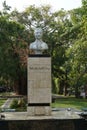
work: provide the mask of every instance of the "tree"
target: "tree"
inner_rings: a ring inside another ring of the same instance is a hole
[[[24,28],[23,30],[20,30],[20,28],[18,30],[16,29],[10,32],[15,32],[14,37],[13,35],[11,36],[13,41],[12,42],[12,49],[13,49],[11,53],[12,53],[15,58],[17,57],[18,58],[17,61],[19,61],[20,61],[21,58],[20,57],[21,52],[20,49],[22,50],[23,49],[19,46],[21,45],[20,41],[23,41],[19,39],[24,39],[24,41],[28,43],[28,44],[32,42],[34,39],[33,33],[33,29],[37,26],[41,26],[43,28],[44,32],[44,38],[46,43],[48,43],[49,48],[48,53],[51,55],[52,59],[52,73],[53,81],[54,83],[54,79],[58,78],[58,80],[60,83],[61,84],[59,88],[60,88],[60,94],[66,84],[67,84],[66,81],[67,79],[66,70],[60,68],[64,68],[64,64],[67,59],[65,53],[65,52],[69,45],[69,37],[71,37],[70,33],[72,26],[73,26],[71,22],[68,18],[68,14],[69,15],[66,11],[62,10],[52,13],[51,10],[50,6],[44,6],[37,8],[33,6],[28,7],[30,8],[24,9],[26,10],[20,13],[16,10],[12,11],[10,15],[10,20],[13,21],[15,20],[15,24],[16,23],[20,26],[20,25],[24,26],[25,30],[25,34],[19,32],[23,32]],[[20,78],[21,76],[21,72],[18,71],[21,69],[20,65],[21,66],[22,65],[17,62],[17,65],[15,65],[20,67],[16,67],[20,69],[17,71],[14,71],[19,73],[15,74],[16,75],[20,74],[19,75]],[[28,39],[26,33],[29,32],[29,37]],[[53,87],[53,92],[55,88],[55,84]],[[19,78],[20,83],[22,82]],[[61,90],[61,86],[63,86],[62,88]],[[13,53],[14,51],[14,55]],[[17,56],[14,56],[15,55]]]
[[[0,45],[1,43],[0,50],[0,56],[1,54],[0,61],[0,71],[1,79],[4,79],[6,86],[8,82],[15,86],[16,89],[15,89],[18,94],[25,94],[27,89],[26,81],[27,79],[27,75],[26,71],[27,67],[26,68],[27,63],[28,47],[27,49],[26,34],[28,39],[27,31],[26,31],[25,27],[21,24],[17,22],[11,20],[10,17],[10,13],[9,15],[7,11],[6,13],[6,9],[3,10],[5,10],[5,14],[2,10],[0,17],[0,34]]]
[[[86,10],[86,3],[87,1],[85,0],[82,1],[83,4],[81,8],[76,9],[72,11],[71,15],[71,19],[74,25],[73,27],[77,27],[75,26],[77,25],[79,31],[77,32],[78,31],[74,31],[78,33],[77,34],[76,36],[77,36],[74,41],[73,45],[71,46],[70,47],[67,51],[68,56],[69,58],[68,62],[71,67],[70,67],[71,69],[69,75],[71,87],[72,85],[75,88],[76,96],[78,96],[78,92],[80,91],[82,85],[86,86],[85,85],[87,84],[86,78],[87,74],[86,76],[87,70],[87,59],[86,57],[87,53],[86,55],[87,51],[87,44],[86,40],[87,42],[86,38],[87,40],[86,36],[87,28],[86,29],[87,25],[86,20],[87,18],[86,13],[85,13],[87,9]],[[84,5],[84,1],[85,3],[85,5]],[[84,7],[84,6],[85,6],[85,9]]]

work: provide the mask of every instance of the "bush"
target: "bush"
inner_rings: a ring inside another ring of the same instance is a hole
[[[18,108],[18,100],[16,99],[14,99],[11,104],[10,107],[11,109],[15,109]]]
[[[26,105],[26,101],[25,103],[24,99],[20,99],[18,102],[18,106],[21,107],[25,107]]]
[[[19,99],[18,101],[18,99],[14,99],[10,106],[11,109],[16,109],[16,111],[22,111],[26,110],[26,100],[22,98],[23,99]]]

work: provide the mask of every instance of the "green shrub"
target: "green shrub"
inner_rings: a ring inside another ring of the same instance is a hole
[[[16,111],[22,111],[26,110],[26,103],[27,103],[25,99],[23,98],[21,99],[17,100],[19,99],[14,99],[11,104],[10,107],[12,109],[16,109]]]
[[[20,99],[18,102],[18,106],[21,107],[25,107],[26,105],[26,103],[24,99]]]
[[[15,109],[18,108],[18,100],[16,99],[14,99],[11,104],[10,107],[11,109]]]

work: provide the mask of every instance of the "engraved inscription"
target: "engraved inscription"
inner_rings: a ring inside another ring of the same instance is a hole
[[[32,70],[50,70],[50,67],[46,67],[40,66],[42,67],[38,66],[40,67],[36,66],[30,66],[29,69]]]

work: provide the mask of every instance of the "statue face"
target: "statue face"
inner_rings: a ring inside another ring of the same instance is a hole
[[[39,40],[40,39],[42,38],[42,33],[43,35],[42,30],[41,28],[36,28],[35,33],[34,31],[35,37],[35,38]]]

